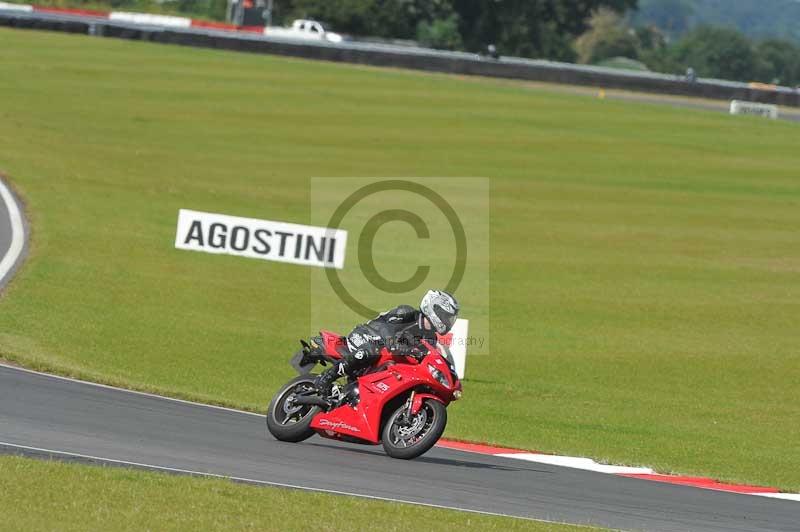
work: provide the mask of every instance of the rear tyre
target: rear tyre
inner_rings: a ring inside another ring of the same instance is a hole
[[[315,415],[320,411],[319,407],[310,405],[296,405],[292,403],[293,396],[299,392],[315,390],[313,375],[302,375],[291,380],[276,393],[268,407],[266,421],[269,432],[278,440],[288,442],[299,442],[307,439],[316,433],[309,426]]]
[[[410,418],[406,419],[407,404],[400,405],[389,417],[382,432],[382,444],[387,454],[393,458],[404,459],[413,459],[423,454],[433,447],[444,431],[447,421],[446,407],[438,401],[431,399],[425,399],[418,413]]]

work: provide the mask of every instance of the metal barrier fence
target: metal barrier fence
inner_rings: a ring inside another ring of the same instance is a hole
[[[691,82],[680,76],[646,72],[630,71],[547,61],[507,57],[498,59],[461,52],[450,52],[421,48],[353,42],[332,43],[302,41],[270,37],[250,32],[236,32],[205,28],[172,28],[110,20],[106,18],[47,13],[0,10],[0,26],[49,30],[190,46],[289,56],[312,59],[412,69],[444,73],[559,83],[727,100],[740,100],[800,107],[800,91],[785,87],[770,89],[754,87],[744,83],[710,79],[700,79]]]

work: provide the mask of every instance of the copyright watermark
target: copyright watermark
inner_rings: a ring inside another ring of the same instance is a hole
[[[461,304],[461,317],[469,321],[467,342],[470,354],[489,353],[489,180],[484,178],[312,178],[310,184],[311,223],[334,230],[348,231],[345,265],[340,269],[329,268],[311,272],[310,308],[311,330],[326,328],[345,334],[356,324],[365,322],[386,310],[402,304],[418,307],[422,295],[429,289],[440,289],[453,293]]]

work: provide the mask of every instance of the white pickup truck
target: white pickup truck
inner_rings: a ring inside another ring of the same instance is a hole
[[[312,20],[298,19],[293,22],[291,27],[284,27],[268,26],[264,28],[264,35],[272,37],[287,38],[305,40],[326,41],[336,43],[342,42],[343,39],[341,35],[326,30],[321,23]]]

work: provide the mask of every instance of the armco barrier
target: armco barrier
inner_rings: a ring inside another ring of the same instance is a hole
[[[784,87],[769,89],[750,86],[744,83],[703,79],[689,83],[681,77],[647,72],[638,72],[519,58],[504,58],[497,60],[466,53],[438,51],[427,49],[353,42],[335,43],[301,41],[269,37],[250,31],[233,31],[224,25],[198,24],[187,27],[169,27],[147,24],[147,20],[110,20],[106,18],[37,11],[3,10],[0,6],[0,26],[61,31],[200,47],[282,55],[304,58],[457,74],[560,83],[727,100],[740,100],[800,107],[800,92]]]

